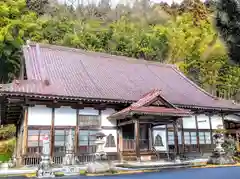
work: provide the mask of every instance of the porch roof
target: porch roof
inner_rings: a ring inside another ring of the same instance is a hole
[[[150,106],[148,107],[130,108],[128,108],[128,110],[121,111],[110,116],[110,118],[124,118],[128,116],[130,116],[134,114],[145,114],[152,115],[169,116],[177,116],[181,117],[186,116],[190,116],[191,114],[191,112],[184,110],[180,109],[176,109],[163,107],[158,107]]]
[[[113,119],[122,119],[135,114],[145,115],[146,114],[151,115],[170,116],[177,116],[181,117],[185,116],[189,116],[193,113],[190,111],[178,108],[174,105],[169,102],[161,95],[161,91],[157,89],[154,89],[145,95],[135,103],[134,103],[130,106],[116,113],[115,113],[108,117],[108,118]]]

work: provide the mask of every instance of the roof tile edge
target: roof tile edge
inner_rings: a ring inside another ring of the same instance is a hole
[[[35,47],[39,46],[41,48],[46,48],[54,50],[66,51],[83,54],[86,55],[98,55],[103,58],[115,60],[123,60],[126,62],[132,63],[132,62],[141,64],[154,65],[171,68],[176,65],[170,64],[168,64],[154,61],[150,61],[142,59],[140,59],[132,57],[116,55],[108,53],[101,52],[89,51],[82,49],[75,48],[64,46],[48,44],[32,42],[29,41],[28,44],[24,45],[23,44],[23,48]]]
[[[196,87],[196,88],[210,97],[214,99],[212,100],[218,100],[219,98],[211,94],[199,86],[191,80],[184,75],[176,65],[173,65],[172,67],[174,71],[180,75],[185,80],[193,86]]]

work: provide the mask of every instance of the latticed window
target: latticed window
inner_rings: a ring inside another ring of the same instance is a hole
[[[162,137],[158,134],[155,138],[155,146],[165,146],[163,144]]]
[[[184,141],[186,145],[195,144],[197,144],[197,139],[196,132],[186,132],[185,130],[184,135]]]
[[[79,126],[83,128],[99,128],[101,126],[101,122],[100,117],[99,115],[79,115]]]
[[[211,137],[210,132],[199,132],[199,143],[202,144],[211,144]]]
[[[174,137],[174,132],[170,131],[168,133],[168,144],[170,145],[174,145],[175,144]],[[178,131],[178,144],[182,144],[182,136],[180,135],[182,135],[181,131]]]
[[[31,153],[41,153],[42,151],[43,144],[42,139],[46,134],[50,137],[49,134],[50,134],[50,130],[45,130],[37,129],[39,130],[32,129],[28,129],[28,152]]]
[[[96,136],[95,134],[99,131],[95,130],[79,130],[78,145],[78,152],[83,153],[95,153],[96,151]]]
[[[106,143],[105,147],[116,147],[114,136],[111,134],[109,134],[106,139]]]
[[[72,138],[72,143],[74,148],[74,143],[75,133],[74,129],[61,129],[55,129],[54,142],[54,148],[55,152],[65,152],[66,150],[66,146],[69,141],[70,143],[69,139],[70,141]],[[70,137],[69,135],[71,135],[71,139]],[[70,130],[71,130],[71,134],[70,131]]]
[[[174,145],[174,132],[168,132],[168,144],[170,145]]]

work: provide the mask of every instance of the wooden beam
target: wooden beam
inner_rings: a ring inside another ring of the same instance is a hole
[[[55,117],[55,108],[52,108],[52,118],[51,122],[50,135],[51,142],[50,145],[50,155],[51,159],[53,159],[54,153],[54,149],[55,137],[54,133],[55,133],[54,127]]]
[[[23,140],[22,151],[22,155],[25,155],[27,153],[28,141],[28,108],[26,105],[24,108],[24,114],[23,129]]]
[[[140,142],[139,137],[140,139],[140,133],[139,129],[140,129],[139,119],[135,118],[134,121],[134,125],[135,139],[135,145],[137,160],[139,161],[141,160],[140,156],[141,158],[140,153]]]
[[[133,124],[135,122],[133,120],[129,120],[129,121],[122,122],[117,125],[120,126],[124,126],[129,124]]]

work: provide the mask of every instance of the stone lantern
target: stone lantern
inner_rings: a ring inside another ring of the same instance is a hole
[[[104,137],[107,135],[103,134],[105,133],[99,132],[94,135],[96,138],[95,145],[96,143],[96,152],[95,154],[96,160],[106,159],[107,157],[105,156],[107,156],[105,151],[104,150],[104,146],[105,142]]]

